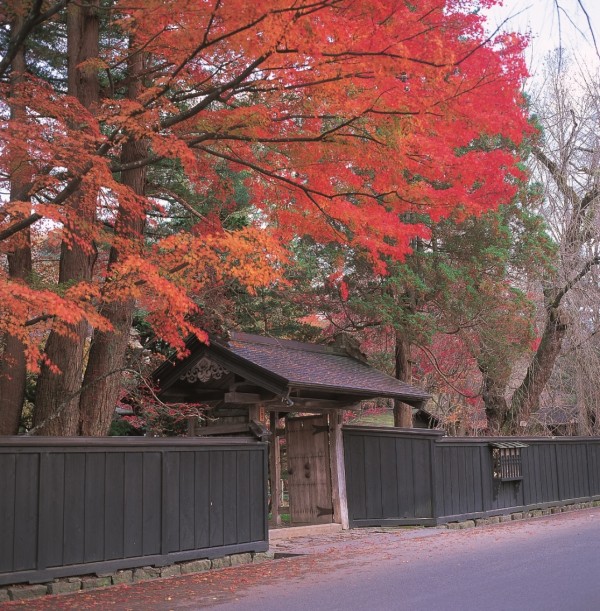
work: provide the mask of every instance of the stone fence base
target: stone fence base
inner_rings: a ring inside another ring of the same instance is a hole
[[[591,501],[540,509],[519,512],[469,520],[450,522],[438,525],[438,528],[457,529],[464,529],[471,528],[532,518],[567,512],[595,507],[600,507],[600,501]]]
[[[127,583],[134,583],[151,579],[172,577],[244,564],[259,563],[273,559],[273,552],[263,552],[234,554],[220,558],[196,560],[178,563],[160,568],[150,566],[118,571],[110,574],[98,574],[58,579],[48,583],[29,585],[21,584],[17,585],[0,587],[0,603],[41,597],[47,595],[63,594]]]

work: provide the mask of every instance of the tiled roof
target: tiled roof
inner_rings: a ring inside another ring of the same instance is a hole
[[[270,338],[248,334],[232,333],[229,342],[223,345],[234,354],[259,367],[286,379],[290,387],[307,387],[375,397],[388,397],[418,401],[428,399],[429,395],[423,390],[400,381],[337,349],[327,346]]]

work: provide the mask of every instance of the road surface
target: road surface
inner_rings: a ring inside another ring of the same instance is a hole
[[[289,557],[257,565],[247,565],[199,574],[109,588],[86,593],[28,601],[23,605],[28,609],[111,609],[139,611],[187,610],[213,608],[219,611],[275,611],[424,610],[473,611],[528,610],[559,611],[600,610],[600,508],[465,530],[419,529],[372,529],[278,544],[278,550]],[[20,605],[9,603],[6,608],[14,608]]]

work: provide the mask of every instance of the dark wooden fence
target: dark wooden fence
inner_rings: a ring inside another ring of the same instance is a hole
[[[436,431],[348,427],[344,431],[345,459],[350,526],[366,526],[390,524],[437,524],[600,499],[600,438],[449,438]],[[505,464],[504,473],[499,462],[494,463],[494,452],[506,452]]]
[[[267,445],[250,439],[52,438],[0,438],[0,584],[49,581],[53,578],[149,565],[163,566],[176,561],[218,557],[229,553],[268,550],[267,510],[266,505]]]

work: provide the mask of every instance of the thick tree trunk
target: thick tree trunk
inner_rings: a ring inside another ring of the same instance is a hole
[[[525,378],[513,395],[510,408],[503,423],[503,429],[505,433],[513,434],[519,430],[521,422],[527,422],[531,414],[539,408],[540,397],[552,373],[555,362],[561,350],[563,340],[568,328],[568,321],[565,314],[559,307],[548,309],[548,315],[539,346],[528,368]]]
[[[483,379],[483,383],[482,398],[484,402],[489,435],[500,435],[503,423],[507,415],[508,409],[508,403],[506,398],[507,384],[507,379],[498,380],[491,375],[487,368],[480,365],[480,369]]]
[[[113,331],[109,332],[94,331],[80,401],[80,435],[102,436],[107,434],[111,423],[122,382],[122,370],[125,363],[126,353],[135,305],[135,301],[131,299],[120,301],[111,301],[102,307],[103,315],[112,323]],[[120,206],[115,228],[116,235],[126,236],[133,243],[137,241],[138,247],[142,246],[145,218]],[[121,160],[124,165],[146,158],[148,152],[148,142],[131,139],[123,145]],[[146,171],[144,167],[122,172],[121,182],[138,195],[144,195],[146,182]],[[142,72],[143,57],[141,53],[136,53],[129,57],[128,66],[130,82],[128,94],[131,99],[136,99],[140,88],[138,76]],[[109,268],[119,260],[121,253],[113,246],[109,260]]]
[[[405,340],[398,332],[396,332],[395,343],[395,372],[396,378],[410,384],[412,381],[412,362],[410,356],[410,343]],[[413,424],[412,417],[412,406],[398,400],[394,400],[394,427],[412,428]]]
[[[18,433],[19,423],[25,396],[26,372],[26,364],[25,347],[19,337],[9,334],[5,338],[0,367],[0,435],[14,435]],[[32,272],[31,242],[29,228],[12,238],[8,251],[8,275],[11,280],[27,282]],[[28,168],[26,160],[13,157],[12,164],[10,194],[10,201],[19,201],[25,198],[24,188],[28,181]],[[11,85],[17,85],[26,71],[24,47],[20,47],[11,64]],[[11,119],[18,120],[23,117],[25,112],[13,89],[9,101],[11,112]],[[20,25],[19,18],[14,25],[14,30],[18,32]],[[16,216],[12,220],[19,220]]]
[[[34,423],[37,435],[76,435],[79,421],[78,406],[82,380],[85,341],[87,336],[87,324],[83,322],[73,326],[69,338],[51,331],[46,346],[46,357],[60,370],[58,374],[44,364],[40,374],[36,390],[36,401]],[[81,63],[99,56],[99,23],[98,12],[99,0],[92,0],[88,2],[70,4],[67,15],[68,59],[68,93],[75,97],[87,108],[92,108],[99,98],[99,87],[96,73]],[[61,248],[59,283],[71,283],[91,279],[95,260],[95,253],[92,248],[85,250],[78,244],[64,241]],[[76,193],[68,203],[82,221],[94,222],[95,210],[85,206],[81,197]]]

